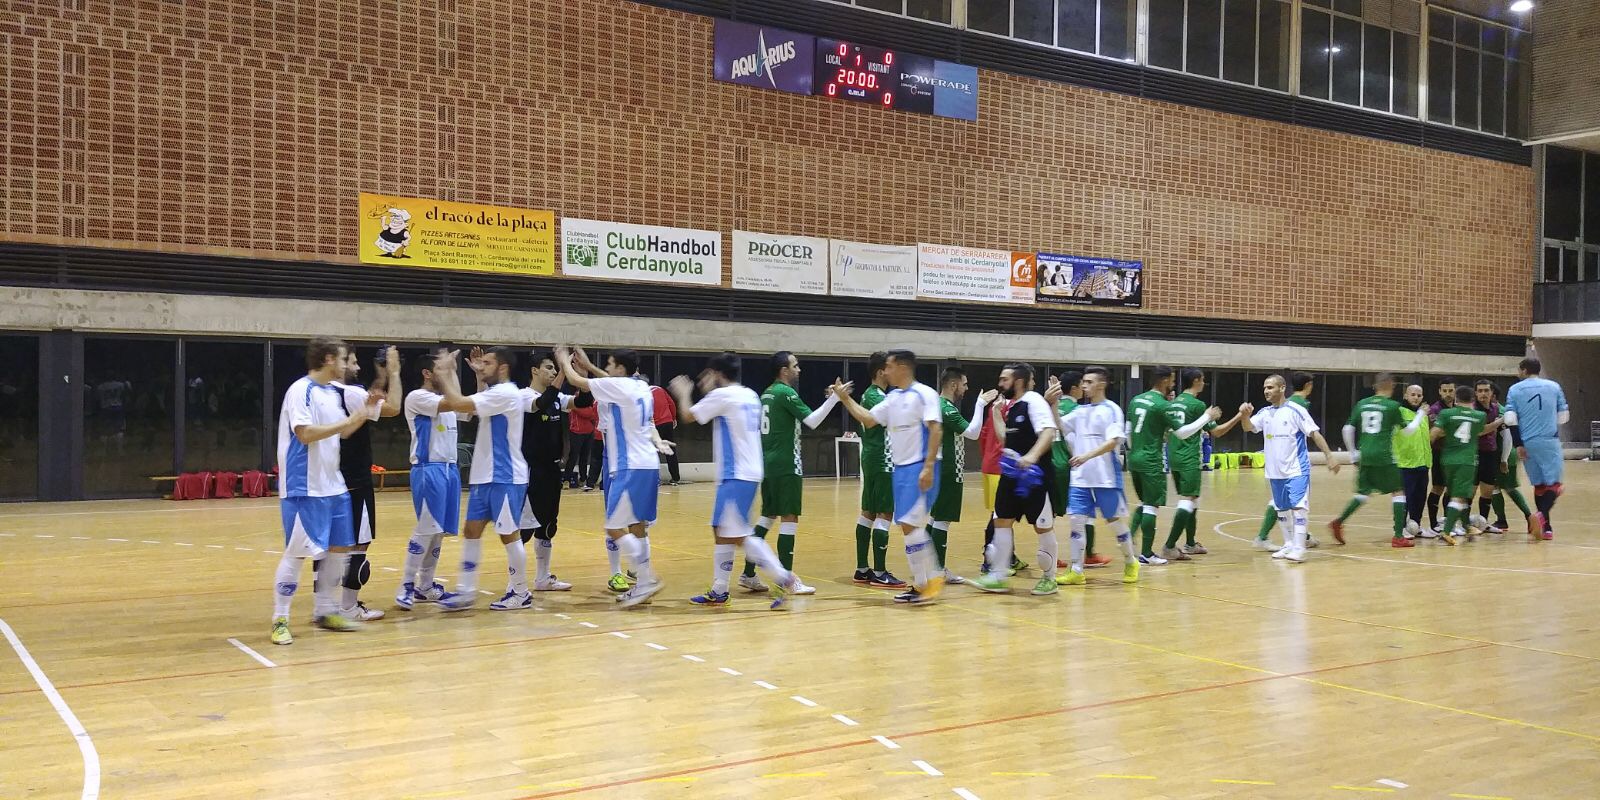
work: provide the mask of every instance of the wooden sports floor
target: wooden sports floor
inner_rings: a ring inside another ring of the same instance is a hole
[[[1330,547],[1324,524],[1348,496],[1350,475],[1315,474],[1312,517],[1325,545],[1299,567],[1247,548],[1266,496],[1259,472],[1207,475],[1200,532],[1212,555],[1146,571],[1139,586],[1122,586],[1117,563],[1053,597],[1030,597],[1022,575],[1008,597],[953,586],[936,606],[893,606],[889,593],[852,586],[855,482],[808,481],[797,563],[818,592],[784,613],[742,594],[727,609],[697,609],[684,600],[709,584],[708,483],[665,490],[654,552],[669,588],[653,606],[619,612],[606,589],[597,494],[567,494],[555,570],[578,587],[568,595],[538,594],[538,610],[445,615],[432,605],[401,613],[391,606],[411,511],[406,493],[381,494],[374,578],[363,597],[391,615],[351,635],[312,630],[309,590],[295,599],[292,647],[269,644],[270,581],[282,543],[275,500],[0,505],[0,612],[10,646],[0,648],[0,798],[115,798],[1195,798],[1596,798],[1600,788],[1600,530],[1594,523],[1600,466],[1571,462],[1554,543],[1529,544],[1521,533],[1464,546],[1391,550],[1383,505],[1360,512],[1348,547]],[[952,533],[955,569],[972,573],[981,536],[981,491],[969,482],[969,519]],[[487,546],[484,589],[499,591],[503,551]],[[454,576],[458,548],[447,541],[441,575]],[[1032,534],[1019,531],[1020,552],[1034,562]],[[896,534],[890,569],[906,573]]]

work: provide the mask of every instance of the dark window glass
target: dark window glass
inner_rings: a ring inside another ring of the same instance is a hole
[[[1561,283],[1577,283],[1580,277],[1580,267],[1577,250],[1570,247],[1562,249],[1563,261]]]
[[[1600,251],[1589,250],[1583,254],[1583,275],[1582,280],[1586,282],[1591,282],[1600,279]]]
[[[1362,7],[1362,0],[1334,0],[1333,5],[1334,10],[1343,13],[1359,17],[1363,14]]]
[[[1584,205],[1582,236],[1585,242],[1591,244],[1600,244],[1600,154],[1589,153],[1586,157],[1586,166],[1583,193]]]
[[[1175,69],[1183,69],[1184,22],[1184,0],[1149,0],[1149,62],[1153,65]]]
[[[1482,115],[1481,124],[1482,130],[1488,133],[1499,134],[1504,133],[1505,87],[1504,60],[1496,56],[1484,55],[1481,59],[1481,90],[1482,94],[1481,111]]]
[[[39,384],[39,340],[35,336],[0,334],[0,499],[25,499],[37,496],[38,490],[39,419],[38,410]]]
[[[1393,102],[1392,109],[1395,113],[1410,116],[1417,116],[1418,79],[1417,70],[1417,37],[1396,32],[1392,36],[1393,51],[1392,80]]]
[[[1429,24],[1429,37],[1449,41],[1453,40],[1455,16],[1437,9],[1430,9],[1428,18]]]
[[[1526,34],[1516,31],[1509,31],[1507,34],[1506,49],[1506,54],[1508,58],[1521,58],[1522,54],[1522,47],[1525,40]]]
[[[1095,52],[1097,12],[1095,0],[1059,0],[1057,7],[1057,46],[1090,53]]]
[[[1302,19],[1301,64],[1300,91],[1305,96],[1324,99],[1329,98],[1330,36],[1330,18],[1327,14],[1304,9]]]
[[[1201,399],[1212,405],[1216,405],[1223,409],[1226,417],[1230,417],[1246,399],[1245,386],[1245,373],[1241,371],[1219,370],[1207,373],[1208,386],[1205,393],[1201,395]],[[1233,430],[1221,439],[1213,442],[1213,449],[1217,451],[1238,452],[1243,451],[1245,438],[1242,426],[1236,425]]]
[[[951,23],[951,5],[950,0],[907,0],[906,7],[906,13],[912,17],[946,23]]]
[[[713,459],[710,430],[710,426],[694,424],[684,424],[680,423],[673,432],[680,463],[709,462]],[[663,385],[677,375],[686,375],[695,378],[705,366],[708,353],[662,353],[660,357],[659,374],[664,377],[651,376],[655,384]],[[759,393],[767,385],[757,380],[746,384]],[[741,361],[741,371],[750,372],[752,367],[747,358]],[[747,379],[754,375],[745,375]]]
[[[1303,0],[1303,4],[1307,6],[1313,6],[1325,8],[1332,8],[1332,0]]]
[[[1221,0],[1188,0],[1187,52],[1186,71],[1194,74],[1217,78],[1220,74],[1221,38]]]
[[[1482,33],[1482,48],[1489,53],[1500,55],[1505,54],[1506,38],[1506,29],[1491,25],[1484,25]]]
[[[1528,105],[1525,99],[1522,63],[1517,61],[1506,61],[1506,97],[1505,101],[1506,119],[1506,135],[1515,138],[1525,138],[1527,134],[1527,125]]]
[[[840,408],[831,414],[813,431],[802,426],[802,466],[807,474],[832,474],[834,470],[834,439],[843,434],[847,412]],[[828,390],[834,380],[845,375],[843,359],[801,356],[801,381],[797,389],[802,399],[814,410],[826,400]],[[746,383],[759,393],[772,383],[770,368],[761,372],[759,380],[746,375]],[[862,385],[856,385],[856,395],[858,399]]]
[[[1481,24],[1476,21],[1463,17],[1457,17],[1455,25],[1455,42],[1460,45],[1468,47],[1477,48],[1481,46]]]
[[[1136,0],[1101,0],[1100,13],[1100,54],[1107,57],[1133,61],[1135,54],[1135,47],[1137,7]]]
[[[1454,100],[1453,85],[1453,62],[1455,48],[1447,43],[1430,41],[1428,58],[1428,119],[1443,124],[1451,124],[1453,117]]]
[[[1390,110],[1390,64],[1389,31],[1378,26],[1366,25],[1364,31],[1363,56],[1363,82],[1362,105],[1369,108],[1385,111]]]
[[[183,469],[187,471],[210,470],[240,471],[261,468],[265,453],[262,438],[264,431],[261,402],[264,347],[261,343],[189,342],[184,343],[184,450]]]
[[[1560,265],[1561,249],[1554,247],[1544,247],[1543,282],[1551,283],[1560,281]]]
[[[1047,44],[1054,44],[1054,35],[1055,17],[1054,0],[1013,0],[1014,10],[1014,22],[1012,35],[1016,38]]]
[[[1455,54],[1456,59],[1455,80],[1455,125],[1471,129],[1479,127],[1479,54],[1475,51],[1457,48]]]
[[[974,30],[1010,36],[1010,0],[968,0],[968,26]]]
[[[1545,153],[1544,196],[1544,238],[1568,241],[1576,240],[1580,234],[1580,207],[1582,187],[1582,152],[1556,147],[1547,147]]]
[[[1337,432],[1347,420],[1356,399],[1355,394],[1361,387],[1354,375],[1339,373],[1322,373],[1317,375],[1312,398],[1318,424],[1326,431]],[[1342,449],[1342,439],[1337,436],[1329,440],[1331,448]]]
[[[1259,72],[1258,85],[1283,91],[1288,90],[1290,47],[1289,38],[1291,30],[1290,8],[1288,4],[1274,0],[1262,0],[1260,7],[1258,67]]]
[[[901,0],[855,0],[855,4],[861,7],[896,13],[902,13],[902,5]]]
[[[1332,97],[1336,101],[1358,106],[1361,102],[1362,72],[1362,24],[1357,20],[1341,17],[1333,17],[1333,39],[1330,51],[1333,84]]]
[[[148,478],[172,473],[174,468],[173,373],[176,353],[174,341],[109,338],[84,339],[84,485],[87,496],[154,495],[157,487]]]
[[[1256,0],[1225,0],[1223,25],[1223,77],[1228,80],[1248,84],[1255,84],[1257,9]]]

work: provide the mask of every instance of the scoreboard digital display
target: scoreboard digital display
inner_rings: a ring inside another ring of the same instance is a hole
[[[901,75],[896,67],[897,54],[892,50],[819,37],[817,41],[816,73],[814,80],[815,92],[826,96],[879,104],[887,108],[895,107]]]

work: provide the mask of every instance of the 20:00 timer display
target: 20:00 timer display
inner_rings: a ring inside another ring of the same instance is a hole
[[[877,103],[890,108],[894,106],[895,94],[893,90],[896,80],[891,78],[896,57],[893,51],[859,45],[843,41],[819,38],[817,42],[817,69],[816,82],[822,86],[822,93],[827,96]]]

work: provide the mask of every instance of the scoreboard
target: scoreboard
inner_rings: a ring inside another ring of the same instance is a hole
[[[892,50],[819,37],[817,43],[816,74],[814,80],[815,91],[826,96],[879,104],[887,108],[894,108],[900,87],[896,53]]]

